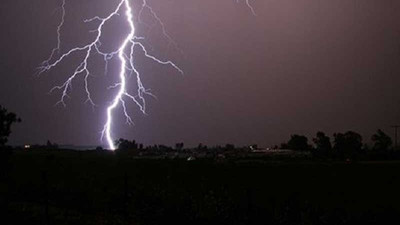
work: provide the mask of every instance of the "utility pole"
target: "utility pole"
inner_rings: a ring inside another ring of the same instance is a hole
[[[394,128],[395,132],[394,136],[395,140],[395,146],[394,146],[396,150],[398,146],[397,143],[398,145],[397,138],[398,128],[400,128],[400,125],[394,125],[390,127]]]

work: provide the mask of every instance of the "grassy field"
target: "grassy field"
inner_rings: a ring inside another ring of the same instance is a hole
[[[396,224],[400,209],[400,162],[356,162],[350,163],[334,162],[249,160],[236,160],[221,162],[206,160],[187,161],[181,160],[130,159],[111,153],[99,152],[47,151],[34,151],[28,152],[18,151],[11,154],[1,154],[0,197],[2,220],[8,222],[3,224],[140,224],[148,225],[155,224],[297,224]]]

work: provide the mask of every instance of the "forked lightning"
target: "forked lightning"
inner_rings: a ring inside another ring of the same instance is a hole
[[[117,108],[121,107],[127,123],[132,124],[132,119],[127,110],[126,101],[131,101],[138,106],[143,113],[146,113],[146,108],[145,95],[154,96],[143,84],[141,80],[141,75],[139,71],[135,66],[134,56],[140,51],[142,55],[160,64],[172,67],[182,74],[184,73],[174,62],[167,60],[162,60],[150,54],[142,42],[143,38],[136,36],[136,29],[134,19],[134,11],[129,0],[118,0],[119,2],[109,14],[103,17],[99,16],[83,21],[86,23],[97,23],[97,27],[94,31],[96,35],[94,39],[86,45],[73,48],[61,54],[61,31],[64,25],[66,16],[66,0],[63,0],[61,6],[62,14],[61,21],[57,28],[57,46],[52,50],[48,59],[43,62],[39,69],[39,74],[50,70],[57,66],[68,57],[72,57],[75,53],[83,53],[83,57],[80,63],[75,69],[65,82],[52,88],[49,92],[59,91],[62,93],[58,104],[66,105],[66,99],[69,98],[69,92],[72,86],[72,82],[79,76],[83,76],[87,102],[95,106],[89,87],[89,82],[90,72],[88,68],[88,63],[93,54],[99,54],[103,57],[107,67],[108,61],[115,57],[118,57],[120,70],[118,75],[119,81],[111,86],[110,89],[118,89],[117,93],[107,107],[107,116],[102,133],[102,138],[106,139],[109,149],[115,150],[116,148],[112,134],[112,130],[115,112]],[[126,22],[129,26],[129,33],[119,47],[119,48],[112,52],[104,52],[101,48],[101,40],[104,28],[111,19],[117,16],[123,16]],[[162,33],[168,40],[168,41],[176,46],[176,44],[166,31],[164,24],[160,18],[147,2],[147,0],[143,0],[137,11],[139,21],[141,20],[142,14],[147,13],[154,18],[157,23],[161,26]],[[135,75],[136,79],[137,90],[135,94],[128,93],[127,88],[127,76],[131,73]],[[250,4],[249,0],[244,0],[254,15],[255,15],[254,9]]]

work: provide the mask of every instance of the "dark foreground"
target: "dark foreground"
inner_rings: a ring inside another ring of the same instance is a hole
[[[281,162],[266,160],[226,160],[219,162],[208,160],[185,161],[181,160],[159,160],[131,159],[110,153],[100,152],[37,152],[25,152],[1,153],[0,198],[0,224],[129,224],[264,224],[365,224],[397,224],[400,213],[400,162],[357,162],[349,163],[335,162],[290,161]]]

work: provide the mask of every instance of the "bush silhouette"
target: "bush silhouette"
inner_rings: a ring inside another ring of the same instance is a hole
[[[287,144],[287,148],[292,150],[301,151],[309,150],[310,148],[307,137],[300,135],[298,135],[294,134],[296,135],[291,135],[291,137]]]
[[[388,151],[392,145],[392,139],[385,133],[382,130],[378,129],[376,134],[374,134],[371,138],[371,139],[373,142],[373,149],[379,151]]]
[[[317,132],[316,136],[313,140],[314,144],[315,144],[315,148],[313,152],[313,155],[319,158],[324,158],[329,157],[332,151],[332,147],[331,143],[330,138],[323,133],[324,132],[318,131],[320,132]]]
[[[8,112],[6,108],[5,108],[0,105],[0,147],[5,145],[8,141],[8,137],[10,136],[11,132],[11,125],[18,122],[21,122],[21,119],[17,117],[16,113]]]
[[[337,157],[341,159],[350,158],[355,158],[361,153],[362,147],[362,139],[361,135],[355,132],[351,131],[347,131],[346,133],[335,133],[334,136],[334,150]]]

